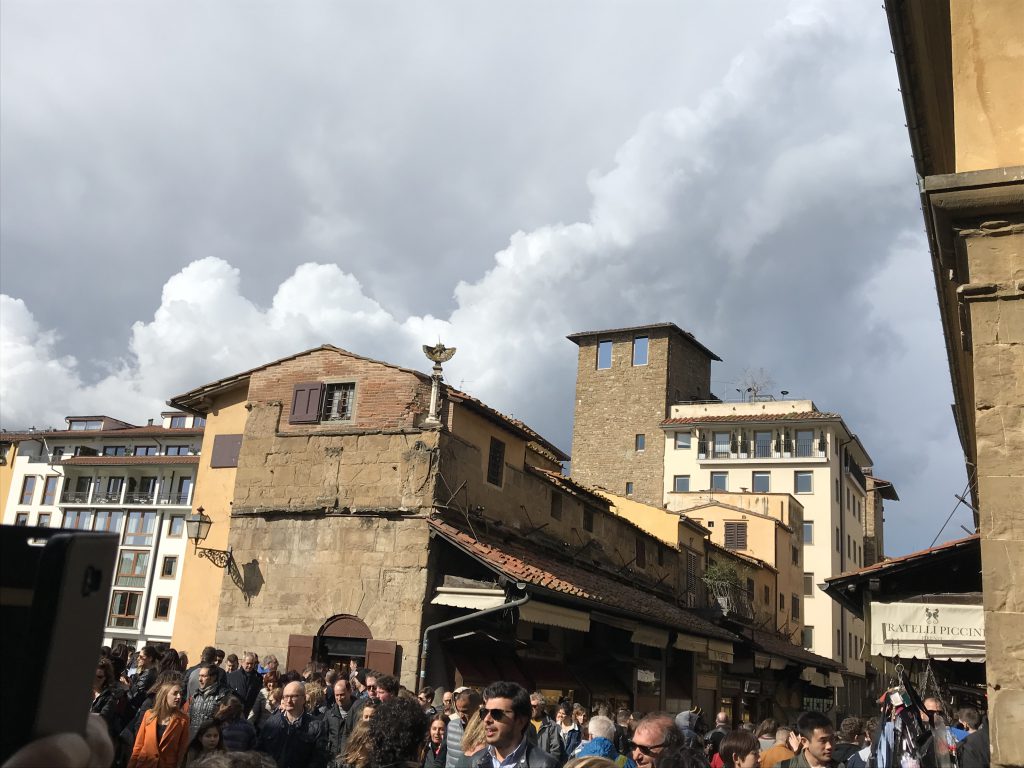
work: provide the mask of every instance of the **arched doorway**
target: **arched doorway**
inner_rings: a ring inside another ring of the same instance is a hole
[[[350,660],[355,660],[360,669],[372,669],[383,674],[394,674],[397,648],[395,641],[373,639],[372,632],[363,620],[356,616],[348,614],[336,614],[325,620],[314,636],[291,635],[289,639],[289,669],[301,669],[310,661],[316,661],[347,674]]]

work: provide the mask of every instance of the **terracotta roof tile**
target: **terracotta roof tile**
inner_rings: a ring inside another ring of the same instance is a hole
[[[56,463],[60,465],[79,466],[103,465],[107,466],[140,465],[194,464],[198,464],[200,457],[196,454],[186,456],[87,456],[69,457]]]
[[[759,422],[774,421],[795,421],[836,420],[841,418],[837,413],[810,411],[808,412],[769,414],[768,413],[754,414],[713,415],[694,417],[684,417],[670,418],[661,422],[662,426],[713,423]]]
[[[617,581],[610,575],[590,571],[578,565],[558,560],[525,542],[508,542],[484,535],[478,539],[437,517],[428,522],[437,533],[471,555],[476,556],[487,566],[513,579],[574,597],[602,610],[637,619],[645,619],[665,627],[681,630],[701,636],[731,640],[736,636],[689,611],[638,587]]]

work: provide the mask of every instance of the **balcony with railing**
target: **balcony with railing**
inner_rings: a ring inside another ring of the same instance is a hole
[[[156,503],[160,505],[168,505],[187,506],[190,502],[190,490],[185,491],[163,492],[156,497]]]
[[[862,491],[866,492],[866,480],[864,474],[856,462],[853,461],[848,458],[846,462],[845,469],[846,473],[856,482]]]
[[[62,504],[88,504],[89,502],[91,492],[88,490],[81,491],[71,490],[65,490],[60,496],[59,502]]]
[[[707,590],[708,606],[719,611],[724,615],[731,618],[736,618],[746,621],[753,621],[755,617],[752,597],[746,589],[728,581],[705,579]]]
[[[821,439],[798,440],[786,439],[774,439],[772,440],[732,440],[729,444],[715,443],[708,440],[698,440],[697,445],[698,460],[780,460],[827,459],[827,444]]]

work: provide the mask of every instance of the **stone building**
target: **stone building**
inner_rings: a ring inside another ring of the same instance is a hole
[[[885,501],[899,501],[899,496],[893,483],[873,476],[869,473],[865,473],[866,488],[865,509],[863,516],[863,567],[869,566],[879,562],[884,558],[884,527]]]
[[[713,399],[710,389],[710,362],[721,359],[703,345],[691,334],[670,323],[657,323],[651,325],[576,333],[567,337],[579,346],[572,454],[572,476],[583,483],[602,487],[613,493],[634,498],[645,503],[661,505],[664,449],[660,428],[673,403]]]
[[[971,500],[980,534],[993,765],[1024,765],[1024,568],[1024,415],[1024,90],[1020,87],[1024,65],[1024,4],[1017,1],[889,0],[885,4],[914,157],[954,395],[954,414],[967,466]]]
[[[229,550],[240,578],[234,580],[205,558],[186,561],[175,646],[195,653],[204,645],[274,654],[299,668],[312,658],[334,665],[350,659],[399,674],[404,684],[484,684],[499,676],[586,701],[604,700],[651,709],[700,703],[712,709],[722,693],[722,665],[733,662],[739,636],[688,606],[686,559],[679,548],[610,513],[606,499],[560,474],[565,454],[521,422],[442,384],[438,419],[430,418],[431,376],[324,345],[197,388],[169,401],[208,420],[194,508],[202,506],[213,522],[206,546]]]

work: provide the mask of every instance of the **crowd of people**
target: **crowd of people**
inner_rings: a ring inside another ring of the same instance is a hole
[[[644,713],[598,706],[594,711],[571,701],[548,702],[541,692],[530,693],[514,682],[495,682],[482,690],[470,689],[407,691],[396,677],[352,666],[344,672],[311,664],[303,672],[282,670],[275,656],[260,658],[249,650],[237,657],[207,646],[192,667],[184,655],[147,646],[134,653],[125,647],[104,649],[97,665],[91,710],[102,719],[115,746],[114,768],[553,768],[815,768],[819,766],[897,768],[886,764],[885,740],[893,741],[892,722],[879,731],[878,719],[845,718],[837,732],[827,715],[806,711],[792,725],[773,721],[733,724],[727,711],[718,712],[712,729],[699,707],[679,713]],[[960,768],[981,768],[988,765],[987,733],[976,710],[968,708],[958,714],[965,730],[948,729],[943,736]],[[925,699],[925,705],[941,711],[938,699]]]

